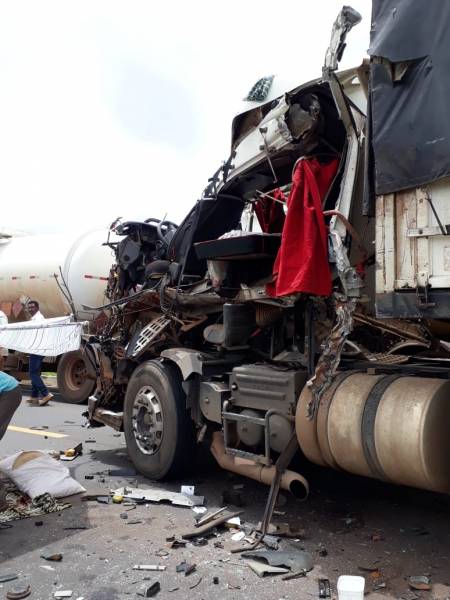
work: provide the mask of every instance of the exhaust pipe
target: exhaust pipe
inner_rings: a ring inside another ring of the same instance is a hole
[[[247,477],[263,483],[270,486],[276,474],[275,466],[268,467],[248,459],[238,457],[226,454],[225,450],[223,434],[220,432],[214,432],[211,447],[211,452],[221,468]],[[281,480],[280,487],[285,490],[290,492],[296,497],[301,500],[305,500],[308,496],[309,492],[309,486],[307,480],[302,476],[294,471],[286,470],[283,474]]]

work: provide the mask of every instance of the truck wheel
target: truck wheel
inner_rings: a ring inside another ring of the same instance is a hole
[[[136,468],[144,475],[154,480],[173,478],[185,470],[192,461],[194,446],[194,432],[193,425],[186,407],[186,398],[181,385],[181,378],[176,367],[155,361],[149,361],[138,366],[131,376],[127,388],[124,405],[124,431],[129,455]]]
[[[78,404],[86,401],[93,391],[95,386],[95,378],[92,367],[90,367],[82,351],[76,350],[62,355],[57,368],[57,383],[59,391],[64,401],[68,403]]]

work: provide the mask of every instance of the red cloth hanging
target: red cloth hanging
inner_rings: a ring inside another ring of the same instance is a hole
[[[287,203],[288,209],[280,247],[273,269],[273,282],[267,285],[268,294],[274,296],[283,296],[301,292],[321,296],[331,295],[332,284],[328,258],[327,232],[322,211],[322,202],[330,187],[340,162],[336,158],[323,165],[316,159],[302,159],[297,163],[293,176],[293,184]]]
[[[279,202],[286,202],[287,198],[281,189],[277,188],[272,194],[273,198],[280,201],[278,202],[266,196],[261,196],[255,204],[255,212],[262,230],[264,233],[280,233],[282,232],[285,220],[285,216],[282,204]]]

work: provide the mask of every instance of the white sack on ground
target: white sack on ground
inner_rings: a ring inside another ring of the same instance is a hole
[[[55,498],[61,498],[86,491],[84,487],[71,477],[68,469],[63,464],[44,453],[37,451],[30,451],[26,452],[20,452],[0,461],[0,469],[6,476],[12,480],[20,491],[25,493],[32,499],[45,493],[48,493]]]
[[[6,325],[0,327],[0,347],[18,351],[29,354],[34,354],[44,356],[57,356],[61,354],[79,349],[81,342],[81,337],[83,322],[71,322],[71,316],[45,319],[41,321],[33,321],[23,322]]]

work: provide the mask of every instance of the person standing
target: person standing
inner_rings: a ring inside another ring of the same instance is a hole
[[[29,371],[32,387],[31,397],[29,401],[30,404],[37,404],[40,406],[44,406],[53,398],[53,394],[50,394],[41,377],[43,356],[30,354],[29,359]],[[39,308],[39,302],[35,300],[30,300],[27,305],[27,310],[31,316],[31,321],[44,321],[45,319]]]
[[[12,418],[13,415],[21,403],[21,393],[18,381],[14,378],[0,370],[0,440],[2,439]],[[4,510],[7,506],[6,497],[6,492],[0,483],[0,511]]]
[[[4,363],[5,357],[9,356],[8,355],[8,350],[4,348],[0,347],[0,370],[4,370]],[[1,310],[0,311],[0,327],[8,324],[8,318],[6,314]]]

